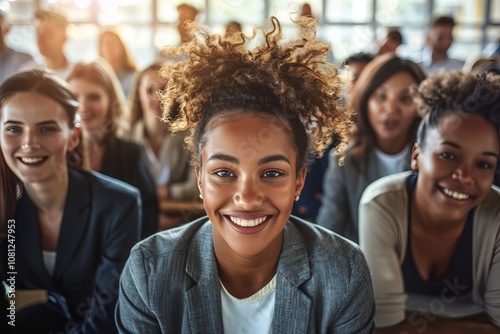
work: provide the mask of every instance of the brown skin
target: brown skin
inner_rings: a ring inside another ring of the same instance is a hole
[[[446,269],[455,251],[456,245],[464,227],[469,211],[483,201],[491,186],[500,148],[498,132],[492,124],[478,114],[472,114],[465,117],[456,115],[444,116],[438,128],[429,129],[424,148],[415,147],[412,156],[412,168],[419,170],[419,177],[411,201],[411,234],[412,254],[417,268],[424,279],[431,279],[441,276]],[[486,316],[482,315],[463,319],[448,319],[429,316],[429,320],[425,322],[425,333],[499,333],[500,329],[491,324]],[[405,320],[394,326],[377,329],[376,333],[397,333],[401,331],[420,333],[424,325],[421,320],[426,318],[422,315],[417,316],[407,313]],[[470,196],[466,199],[455,199],[445,195],[444,188]]]
[[[203,198],[205,209],[213,227],[213,236],[214,250],[217,260],[220,278],[228,292],[237,298],[249,297],[267,284],[275,275],[283,240],[282,232],[289,219],[295,197],[302,189],[305,179],[305,168],[297,170],[296,151],[292,144],[290,136],[282,127],[270,127],[270,118],[256,117],[244,112],[236,114],[211,122],[206,133],[207,140],[201,152],[201,165],[197,169],[198,185]],[[264,131],[269,135],[267,144],[252,139]],[[259,220],[257,227],[245,227],[237,220],[255,221]]]

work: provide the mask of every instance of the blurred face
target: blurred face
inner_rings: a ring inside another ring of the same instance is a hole
[[[412,157],[419,173],[416,190],[416,196],[425,206],[436,220],[455,220],[464,219],[472,208],[478,205],[484,199],[492,184],[499,153],[499,135],[495,127],[480,115],[473,114],[465,116],[453,115],[444,116],[437,128],[429,129],[424,147],[415,149]]]
[[[359,77],[359,76],[368,63],[369,62],[361,61],[352,61],[349,65],[349,69],[351,73],[352,79],[352,83],[355,83]]]
[[[77,97],[80,107],[78,112],[81,117],[81,122],[84,130],[89,132],[104,128],[108,125],[110,108],[110,99],[104,88],[99,85],[80,78],[74,78],[69,81],[69,83],[73,92]]]
[[[417,111],[410,93],[410,86],[416,83],[412,76],[406,72],[398,72],[381,84],[370,96],[368,100],[368,120],[376,136],[377,145],[383,150],[383,147],[392,144],[397,143],[402,149],[407,142],[410,130],[417,116]],[[388,153],[398,153],[396,152],[385,152]]]
[[[160,104],[160,100],[157,94],[158,90],[163,90],[166,86],[160,78],[159,73],[154,71],[150,71],[144,74],[140,82],[139,93],[141,106],[144,113],[144,117],[151,117],[158,118],[162,116],[162,112]]]
[[[206,211],[213,225],[213,237],[215,247],[223,250],[224,254],[233,254],[237,256],[248,257],[265,254],[281,247],[283,229],[287,222],[292,209],[294,198],[302,189],[305,177],[305,171],[296,172],[296,152],[288,135],[274,118],[249,117],[246,113],[236,113],[226,118],[220,119],[207,126],[206,143],[201,152],[201,167],[197,168],[198,184],[202,194]]]
[[[453,27],[450,25],[436,25],[430,32],[428,38],[429,43],[435,52],[436,51],[442,53],[446,53],[450,47],[453,41],[452,31]]]
[[[75,130],[69,128],[69,121],[66,111],[54,100],[35,92],[22,92],[14,95],[7,99],[1,110],[1,131],[0,142],[6,163],[13,172],[25,183],[33,183],[44,182],[60,178],[62,173],[66,173],[66,155],[67,151],[75,148],[78,143],[78,136]]]
[[[66,41],[66,33],[65,28],[58,23],[48,20],[39,20],[36,25],[37,41],[39,50],[42,55],[46,57],[50,57],[61,52],[62,52],[63,46]]]

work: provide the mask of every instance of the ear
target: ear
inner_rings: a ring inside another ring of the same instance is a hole
[[[307,167],[302,167],[304,168],[300,169],[297,175],[295,193],[295,195],[300,195],[301,192],[304,186],[307,173]]]
[[[75,127],[72,131],[72,133],[68,143],[68,149],[67,147],[68,152],[71,152],[72,151],[79,145],[80,141],[81,130],[79,127]]]
[[[412,150],[411,161],[411,169],[417,171],[418,171],[418,160],[421,150],[419,146],[415,143],[413,146]]]
[[[200,194],[202,194],[202,185],[201,172],[201,168],[198,166],[196,166],[195,169],[195,171],[197,179],[197,184]]]

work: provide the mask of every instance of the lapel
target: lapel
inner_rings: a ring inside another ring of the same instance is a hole
[[[212,245],[212,224],[208,221],[199,230],[194,237],[190,246],[186,267],[186,271],[196,283],[191,289],[187,291],[185,298],[190,326],[190,331],[194,333],[223,333],[222,311],[220,297],[220,292],[216,261]]]
[[[23,259],[23,261],[17,261],[16,266],[28,268],[24,271],[34,273],[41,286],[46,287],[50,290],[56,290],[51,277],[44,264],[42,252],[42,248],[41,233],[38,220],[36,207],[31,201],[27,193],[26,189],[24,189],[21,198],[17,201],[15,214],[16,228],[16,237],[17,251],[21,253],[18,259]]]
[[[304,241],[301,235],[293,223],[290,222],[285,226],[282,253],[278,264],[277,275],[276,300],[273,324],[273,333],[308,333],[309,322],[312,304],[310,298],[299,289],[300,285],[305,281],[310,278],[310,266]],[[289,219],[293,220],[293,216]]]
[[[54,275],[54,279],[60,278],[69,264],[74,254],[78,248],[82,247],[81,242],[86,226],[88,225],[91,209],[90,203],[91,199],[89,185],[83,174],[68,169],[69,179],[68,192],[66,200],[57,249],[57,257]]]

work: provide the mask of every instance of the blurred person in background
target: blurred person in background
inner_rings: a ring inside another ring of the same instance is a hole
[[[159,201],[187,201],[198,200],[198,191],[196,175],[189,161],[189,154],[185,147],[185,138],[189,135],[189,131],[184,131],[174,134],[168,130],[165,124],[161,122],[162,112],[160,100],[160,94],[165,88],[167,81],[160,76],[161,63],[156,63],[149,66],[138,74],[135,84],[131,91],[130,126],[130,139],[141,145],[145,151],[145,160],[150,173],[155,181],[156,191]],[[161,213],[158,229],[163,230],[179,224],[185,221],[179,216],[167,216]],[[176,114],[170,116],[176,118]]]
[[[10,10],[10,5],[8,1],[2,0],[0,3],[0,83],[4,81],[8,77],[13,74],[18,72],[22,67],[23,64],[33,59],[30,55],[20,52],[14,50],[8,47],[6,43],[6,37],[10,30],[10,26],[8,22],[8,17]]]
[[[358,243],[358,208],[360,199],[366,187],[380,177],[410,169],[411,147],[415,139],[416,130],[420,119],[417,114],[417,110],[410,92],[411,87],[418,84],[426,77],[419,66],[413,62],[399,57],[391,52],[377,57],[366,66],[352,89],[348,106],[357,112],[356,129],[351,139],[344,165],[339,166],[340,155],[331,155],[324,179],[322,205],[318,214],[317,223]]]
[[[422,56],[420,64],[425,71],[429,74],[438,72],[440,70],[450,71],[463,69],[462,68],[465,62],[462,60],[451,58],[449,57],[448,52],[453,42],[453,30],[455,26],[455,21],[453,17],[449,16],[440,16],[432,19],[430,23],[429,30],[426,36],[426,47],[422,52]]]
[[[382,54],[391,52],[396,53],[398,48],[403,42],[403,38],[401,33],[398,28],[390,28],[387,33],[387,34],[385,38],[382,42],[377,52],[377,55],[382,55]]]
[[[37,43],[41,59],[26,63],[23,69],[27,69],[41,67],[45,67],[51,70],[61,78],[66,79],[71,71],[73,66],[68,60],[64,51],[64,46],[67,40],[67,31],[68,21],[64,14],[56,7],[52,6],[40,9],[35,12],[35,23]]]
[[[134,186],[140,190],[143,210],[142,239],[157,231],[158,205],[154,182],[147,168],[141,147],[133,142],[119,138],[119,134],[123,134],[127,126],[123,115],[126,108],[125,102],[119,99],[119,88],[113,80],[106,67],[99,63],[77,63],[67,79],[80,104],[78,112],[81,118],[83,135],[89,155],[91,169],[125,182]]]
[[[125,96],[128,98],[137,73],[137,67],[124,42],[116,32],[110,31],[104,31],[100,36],[99,41],[99,56],[105,59],[113,69],[119,81]]]

